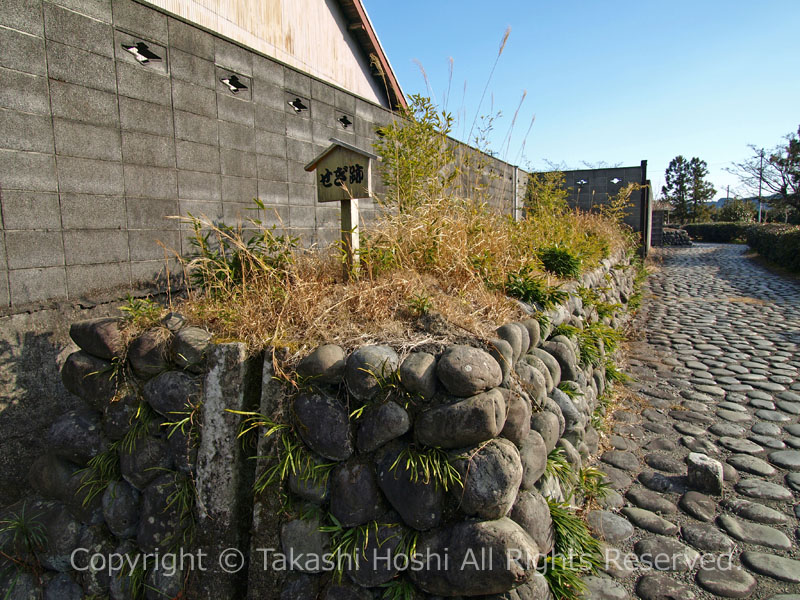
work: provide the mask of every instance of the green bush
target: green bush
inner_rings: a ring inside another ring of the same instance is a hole
[[[569,250],[555,246],[550,246],[539,251],[539,258],[546,270],[562,278],[577,278],[580,274],[580,267],[581,263],[580,259],[573,255]]]
[[[769,224],[764,225],[754,225],[746,228],[746,240],[748,245],[766,259],[781,267],[794,271],[800,272],[800,227],[796,226]]]
[[[685,224],[682,227],[694,241],[717,243],[724,243],[745,242],[746,231],[750,225],[746,223],[726,222],[717,222],[715,223],[703,223]]]

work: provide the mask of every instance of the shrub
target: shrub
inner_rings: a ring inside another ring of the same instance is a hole
[[[719,222],[715,223],[702,223],[686,224],[682,226],[692,239],[696,241],[715,243],[731,243],[744,241],[748,225],[744,223],[726,222]]]
[[[755,219],[756,209],[752,203],[748,201],[740,199],[734,199],[723,206],[718,213],[718,220],[725,222],[751,222]]]
[[[768,224],[770,225],[752,225],[745,230],[747,244],[766,259],[781,267],[794,271],[800,272],[800,227],[796,226],[778,225]]]
[[[580,259],[567,250],[556,246],[549,246],[540,251],[538,256],[546,270],[562,278],[575,278],[579,276],[580,272]]]

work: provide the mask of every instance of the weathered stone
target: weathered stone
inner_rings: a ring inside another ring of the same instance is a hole
[[[281,591],[280,600],[317,600],[319,594],[320,578],[305,574],[300,574],[294,577],[290,575]]]
[[[793,583],[800,583],[800,561],[775,555],[751,551],[746,551],[741,554],[742,563],[749,569],[757,573],[771,577],[778,580]]]
[[[350,428],[349,416],[344,406],[336,399],[321,393],[304,393],[297,396],[293,403],[293,410],[299,435],[308,446],[318,454],[326,458],[337,461],[346,460],[353,452]]]
[[[734,542],[712,525],[707,523],[688,523],[681,526],[681,534],[683,539],[699,550],[712,553],[728,554],[732,552],[736,546]]]
[[[402,362],[399,372],[401,381],[404,388],[413,394],[417,394],[424,398],[431,398],[436,392],[437,388],[436,367],[437,363],[436,359],[432,354],[425,352],[412,352]]]
[[[522,466],[519,451],[510,441],[502,439],[494,439],[478,448],[471,449],[465,453],[468,458],[458,459],[454,465],[460,474],[464,489],[456,491],[460,510],[467,515],[475,515],[484,519],[497,519],[508,513],[514,502],[522,480]]]
[[[783,450],[781,451],[771,452],[769,455],[769,460],[774,464],[785,469],[795,471],[800,471],[800,450]]]
[[[762,476],[769,476],[775,473],[775,469],[765,461],[759,458],[745,454],[735,454],[728,457],[727,462],[735,468],[740,471]]]
[[[592,510],[587,515],[587,521],[590,529],[595,536],[613,544],[617,544],[631,537],[635,531],[629,521],[613,513],[603,510]]]
[[[109,440],[116,441],[122,439],[131,428],[139,411],[140,404],[140,400],[135,392],[129,392],[120,395],[113,401],[106,404],[103,409],[102,424],[102,428],[103,432]]]
[[[787,536],[778,530],[768,526],[740,521],[729,515],[723,514],[718,517],[718,523],[723,528],[734,538],[745,543],[760,545],[780,550],[787,551],[791,549],[792,545]]]
[[[330,512],[344,527],[354,527],[377,519],[384,510],[376,478],[371,463],[362,459],[353,459],[336,467],[330,477]]]
[[[587,576],[582,579],[588,590],[581,599],[586,600],[628,600],[629,597],[627,591],[618,583],[607,577]]]
[[[582,467],[582,459],[580,454],[566,437],[559,439],[557,445],[563,452],[574,473],[578,473]]]
[[[559,438],[559,422],[557,416],[548,411],[535,412],[531,416],[531,430],[538,432],[545,442],[545,446],[548,452],[554,449]]]
[[[605,465],[602,469],[606,477],[605,478],[609,483],[612,488],[619,490],[628,488],[632,483],[631,477],[624,471],[610,465]]]
[[[136,543],[143,551],[152,552],[157,548],[163,548],[182,541],[185,528],[189,526],[191,516],[182,514],[179,507],[179,503],[170,501],[171,497],[178,491],[178,481],[174,475],[166,473],[153,480],[142,492],[141,513],[137,530]]]
[[[683,493],[687,488],[685,476],[667,475],[652,471],[642,471],[637,476],[638,481],[647,488],[658,493]]]
[[[174,598],[179,596],[182,592],[184,581],[184,574],[179,559],[173,559],[175,568],[171,568],[153,569],[146,573],[145,580],[145,600],[163,600],[163,598]],[[171,564],[168,558],[166,564]]]
[[[786,444],[782,441],[772,436],[768,436],[755,434],[750,434],[748,437],[749,440],[769,449],[780,450],[786,448]]]
[[[202,384],[200,379],[179,371],[166,371],[149,380],[144,386],[142,392],[145,399],[152,408],[169,420],[174,421],[178,420],[181,413],[191,412],[200,399],[202,388]]]
[[[642,562],[658,570],[669,571],[689,571],[700,556],[696,551],[671,538],[659,536],[640,540],[634,544],[634,551]]]
[[[502,388],[498,388],[504,397],[507,415],[504,426],[500,435],[505,438],[510,440],[519,447],[527,437],[531,429],[530,427],[531,407],[530,402],[520,394]]]
[[[686,464],[675,457],[660,453],[650,453],[645,456],[645,462],[652,468],[671,473],[682,473],[686,472]]]
[[[569,429],[573,428],[574,426],[585,427],[587,418],[581,412],[574,401],[565,393],[558,388],[554,388],[550,394],[550,398],[555,401],[561,410],[565,420],[566,428]]]
[[[558,432],[559,437],[563,436],[566,429],[566,420],[559,405],[551,397],[547,397],[542,406],[543,410],[553,413],[557,417],[559,425]]]
[[[171,341],[171,333],[165,327],[147,330],[131,342],[127,355],[128,360],[136,375],[143,379],[148,379],[164,371],[168,370]]]
[[[298,557],[294,564],[300,571],[308,573],[320,573],[324,567],[324,557],[328,550],[330,542],[330,537],[328,533],[320,531],[321,524],[317,516],[311,516],[305,519],[296,519],[283,524],[281,528],[281,545],[285,555]]]
[[[56,455],[82,465],[102,451],[107,446],[101,435],[101,428],[99,414],[94,411],[86,409],[79,409],[66,413],[50,426],[47,436],[47,444],[49,451]]]
[[[679,529],[678,526],[648,510],[632,507],[623,507],[621,510],[622,514],[629,519],[631,523],[644,530],[661,535],[668,536],[676,535]]]
[[[529,336],[529,349],[537,348],[541,340],[541,331],[539,322],[534,319],[526,319],[520,322],[527,329]]]
[[[48,569],[61,572],[66,572],[72,570],[72,552],[79,547],[79,543],[82,526],[65,506],[57,503],[52,505],[49,509],[42,512],[37,511],[26,516],[33,518],[39,529],[39,533],[46,539],[46,544],[35,554],[42,566]]]
[[[116,382],[114,376],[112,364],[99,358],[93,356],[83,351],[78,351],[69,355],[61,370],[61,378],[65,388],[70,392],[84,400],[97,410],[101,410],[110,403],[116,392]]]
[[[785,524],[789,519],[785,514],[761,504],[738,498],[726,498],[721,503],[723,507],[739,516],[749,520],[762,523]]]
[[[330,473],[314,473],[313,469],[325,464],[329,464],[329,461],[316,455],[312,455],[312,463],[302,471],[295,472],[289,474],[289,488],[291,492],[303,499],[313,504],[321,505],[328,500],[330,491]]]
[[[545,472],[548,453],[546,444],[540,434],[536,431],[530,431],[528,435],[519,447],[519,451],[523,472],[520,487],[524,490],[531,490]]]
[[[626,496],[632,503],[638,507],[658,513],[663,514],[673,514],[677,512],[677,507],[671,502],[667,500],[660,495],[652,491],[642,488],[632,488],[627,491]]]
[[[454,345],[447,348],[439,360],[437,367],[437,375],[448,392],[456,396],[468,397],[500,385],[502,381],[502,372],[500,366],[492,356],[483,350],[469,346],[461,345]]]
[[[547,384],[544,375],[538,370],[525,361],[516,364],[515,371],[520,384],[525,391],[540,405],[547,396]]]
[[[68,573],[60,573],[48,582],[45,587],[43,593],[43,600],[81,600],[83,597],[83,591],[79,585],[74,581]]]
[[[418,441],[425,445],[446,448],[457,448],[475,444],[496,437],[502,430],[505,423],[506,409],[502,393],[497,388],[465,399],[461,399],[451,404],[446,404],[427,410],[418,416],[415,423],[415,435]]]
[[[496,335],[502,340],[508,343],[511,347],[513,355],[512,364],[515,363],[524,352],[527,352],[527,348],[523,351],[522,347],[523,343],[521,330],[514,323],[508,323],[496,329]]]
[[[120,328],[121,320],[117,318],[105,317],[81,321],[71,324],[69,334],[72,339],[81,349],[95,357],[107,360],[111,360],[120,356],[124,353],[125,347]]]
[[[542,344],[541,348],[555,358],[560,368],[560,381],[574,381],[577,377],[577,360],[572,348],[561,342],[549,341]]]
[[[638,581],[636,587],[636,592],[642,600],[695,600],[696,596],[692,588],[665,575],[650,573],[642,576]]]
[[[516,500],[509,515],[511,519],[521,526],[534,541],[542,554],[547,554],[554,548],[555,540],[555,534],[548,503],[543,496],[533,491],[521,491]]]
[[[561,381],[561,369],[559,364],[555,357],[539,346],[530,352],[542,361],[549,370],[554,387],[557,387]]]
[[[736,491],[747,496],[755,498],[782,501],[790,501],[792,498],[792,493],[786,488],[774,483],[755,479],[742,479],[735,487]]]
[[[136,534],[139,518],[140,493],[125,481],[116,481],[109,484],[102,496],[102,504],[103,516],[110,531],[119,538],[123,539],[132,537]]]
[[[546,390],[548,394],[555,388],[550,370],[544,362],[536,355],[530,353],[525,355],[524,361],[542,374],[545,380]]]
[[[635,455],[629,452],[623,451],[610,450],[605,452],[601,455],[601,460],[606,463],[618,468],[629,471],[638,471],[640,466],[638,460]]]
[[[147,435],[138,439],[133,448],[121,448],[120,453],[120,469],[123,479],[139,490],[143,490],[152,481],[165,470],[172,466],[166,442],[158,438]]]
[[[415,478],[411,470],[409,470],[403,457],[409,450],[408,446],[392,442],[382,449],[376,462],[376,471],[379,486],[389,502],[408,526],[418,530],[427,530],[437,526],[441,519],[444,500],[444,489],[437,481],[425,481],[420,477]]]
[[[748,598],[756,588],[757,582],[750,574],[738,567],[730,567],[726,568],[701,568],[698,572],[696,578],[698,584],[707,591],[718,596],[729,598]]]
[[[388,442],[406,433],[411,427],[410,419],[406,410],[393,401],[387,402],[372,406],[367,409],[360,423],[357,436],[357,446],[359,451],[364,453],[371,452]]]
[[[211,343],[212,334],[205,330],[198,327],[185,327],[178,332],[174,337],[171,347],[171,353],[172,359],[178,367],[196,373],[200,373],[204,371],[206,352]]]
[[[687,456],[688,475],[687,479],[689,487],[699,491],[715,495],[719,495],[722,493],[724,478],[723,468],[720,462],[703,454],[692,452]]]
[[[340,346],[332,344],[324,344],[319,346],[299,362],[296,370],[298,374],[310,382],[327,385],[339,383],[344,375],[346,364],[346,354]]]
[[[355,555],[352,565],[348,564],[345,570],[347,574],[355,583],[365,588],[376,587],[389,581],[399,572],[400,560],[395,560],[395,554],[402,541],[401,532],[397,526],[389,524],[380,524],[376,527],[369,527],[366,534],[362,531],[357,534],[355,542]]]
[[[421,535],[417,547],[424,560],[423,568],[410,570],[409,574],[413,582],[426,593],[448,596],[477,596],[483,594],[501,594],[526,582],[534,575],[538,554],[536,544],[521,527],[507,517],[491,521],[458,523],[452,526]],[[450,558],[450,565],[460,565],[464,568],[447,568],[441,557],[446,553]],[[481,568],[480,560],[489,561],[491,556],[494,565],[493,569]],[[475,561],[466,560],[470,556],[486,557]],[[514,556],[516,560],[508,560],[508,556]]]
[[[375,397],[381,389],[381,382],[389,378],[399,368],[399,358],[396,352],[390,347],[381,345],[372,345],[359,347],[347,358],[345,372],[345,379],[349,393],[358,400],[369,401]]]

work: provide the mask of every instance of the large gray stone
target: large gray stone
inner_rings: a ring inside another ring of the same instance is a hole
[[[735,549],[736,545],[729,537],[725,535],[716,527],[707,523],[687,523],[681,526],[681,532],[682,538],[694,547],[703,552],[722,554],[730,554]]]
[[[171,468],[171,462],[167,444],[163,439],[147,435],[138,439],[132,448],[121,448],[120,453],[120,469],[123,479],[139,490],[144,490],[146,486],[165,470]]]
[[[721,504],[724,508],[743,518],[760,523],[769,524],[783,524],[789,521],[789,517],[783,513],[759,503],[753,502],[740,498],[730,497],[722,500]]]
[[[632,507],[623,507],[621,510],[622,514],[629,519],[631,523],[644,530],[661,535],[668,536],[674,536],[679,530],[678,526],[648,510]]]
[[[701,568],[698,572],[696,578],[698,584],[707,591],[718,596],[729,598],[748,598],[756,588],[757,580],[750,574],[738,567],[730,567],[723,565],[727,568]]]
[[[749,569],[757,573],[771,577],[776,580],[793,583],[800,583],[800,561],[789,558],[753,551],[744,551],[741,556],[742,563]]]
[[[690,571],[695,562],[699,558],[699,554],[694,550],[672,538],[659,536],[640,540],[634,544],[634,551],[641,562],[655,569],[665,571]]]
[[[526,490],[532,489],[540,479],[544,473],[546,468],[548,453],[546,444],[540,434],[536,431],[530,431],[523,442],[519,446],[519,451],[523,472],[521,484],[521,489]]]
[[[101,435],[100,415],[94,411],[86,409],[78,409],[67,413],[54,422],[49,428],[47,436],[47,444],[49,451],[56,455],[79,464],[85,464],[90,459],[103,451],[107,445]]]
[[[285,555],[298,558],[295,564],[300,571],[310,573],[318,573],[322,571],[324,563],[323,557],[329,551],[330,537],[328,533],[320,531],[321,523],[315,515],[305,519],[296,519],[283,524],[281,528],[281,545]]]
[[[523,442],[530,431],[531,406],[529,400],[520,394],[504,388],[498,388],[505,400],[506,412],[506,418],[505,423],[500,435],[513,442],[519,447]]]
[[[200,379],[179,371],[166,371],[149,380],[143,387],[142,391],[144,398],[152,408],[170,421],[180,420],[182,414],[191,412],[200,400],[202,391],[202,383]]]
[[[551,412],[547,411],[536,412],[531,415],[531,430],[540,434],[544,441],[546,449],[548,453],[555,448],[560,435],[559,432],[559,422],[557,416]]]
[[[525,354],[524,361],[542,374],[545,380],[546,390],[548,394],[555,388],[550,370],[544,362],[536,354]]]
[[[427,410],[418,416],[415,423],[415,435],[418,441],[425,445],[446,448],[456,448],[475,444],[495,437],[500,434],[505,423],[506,409],[502,393],[497,388],[450,404],[446,404]]]
[[[698,520],[707,522],[712,521],[715,515],[717,503],[709,497],[696,491],[689,491],[682,496],[679,502],[679,506],[688,514]]]
[[[785,469],[795,471],[800,471],[800,450],[781,450],[769,454],[769,460],[774,464]]]
[[[665,575],[654,573],[649,573],[642,576],[638,581],[636,587],[636,592],[642,600],[693,600],[697,597],[693,589],[685,584]]]
[[[556,360],[560,368],[560,381],[573,381],[577,378],[578,370],[577,360],[572,348],[565,343],[553,341],[549,341],[542,344],[542,349],[553,356]]]
[[[688,476],[688,486],[701,492],[708,493],[714,495],[720,495],[722,492],[724,480],[723,468],[720,462],[703,454],[692,452],[687,456]]]
[[[72,323],[70,327],[70,337],[84,351],[96,357],[109,361],[122,355],[125,349],[122,335],[120,330],[121,320],[117,318],[105,317]]]
[[[495,520],[479,522],[463,522],[419,536],[417,548],[423,557],[423,568],[411,570],[409,574],[413,582],[426,593],[448,596],[478,596],[484,594],[502,594],[527,582],[534,574],[539,553],[536,544],[522,528],[506,517]],[[446,555],[450,557],[449,568],[440,557]],[[491,559],[493,568],[487,567]]]
[[[529,349],[537,348],[541,340],[541,331],[539,322],[534,319],[526,319],[520,322],[527,330],[529,335]]]
[[[127,358],[135,374],[143,379],[148,379],[164,371],[168,370],[171,344],[171,332],[165,328],[154,328],[146,331],[132,341],[128,349]]]
[[[83,596],[83,591],[79,585],[66,573],[61,573],[57,575],[46,584],[43,594],[43,600],[81,600]]]
[[[552,521],[548,502],[543,496],[534,491],[520,491],[520,492],[508,517],[521,526],[536,543],[540,553],[547,554],[554,548],[555,540],[555,532]]]
[[[366,533],[360,530],[355,539],[355,556],[352,564],[346,565],[345,572],[354,582],[365,588],[374,588],[391,580],[399,571],[400,559],[395,560],[396,552],[402,541],[402,531],[397,525],[387,524],[380,524],[375,527],[370,526]]]
[[[502,381],[502,370],[496,360],[489,354],[483,350],[469,346],[455,345],[447,348],[439,360],[437,367],[437,375],[448,392],[456,396],[471,396],[500,385]]]
[[[332,344],[325,344],[318,347],[298,363],[297,373],[311,383],[332,384],[338,383],[344,375],[346,363],[346,356],[344,351],[340,346]]]
[[[511,346],[513,355],[512,364],[516,362],[523,353],[527,352],[527,347],[523,349],[523,342],[521,329],[515,323],[508,323],[498,328],[495,332],[498,338],[505,341]],[[526,336],[527,334],[527,330],[525,330]]]
[[[771,527],[759,524],[740,521],[729,515],[723,514],[718,517],[718,522],[722,528],[726,531],[734,538],[744,543],[753,544],[764,546],[778,550],[787,551],[792,548],[792,544],[788,537],[780,531]]]
[[[464,514],[485,519],[497,519],[508,513],[514,502],[522,480],[523,470],[519,452],[514,444],[504,439],[495,439],[479,447],[468,450],[463,454],[467,457],[455,461],[455,468],[460,472],[463,490],[455,491],[459,501],[459,508]]]
[[[354,527],[377,519],[384,509],[376,478],[371,462],[361,459],[353,459],[337,467],[330,476],[330,513],[345,527]]]
[[[742,479],[735,487],[736,491],[740,493],[753,498],[773,500],[786,502],[792,500],[792,493],[784,487],[774,483],[757,479]]]
[[[206,352],[211,343],[212,334],[205,330],[198,327],[185,327],[177,332],[172,342],[171,349],[171,355],[173,360],[178,367],[194,373],[201,373],[204,369]]]
[[[631,537],[634,533],[634,529],[630,522],[626,519],[608,511],[602,510],[592,510],[587,515],[587,521],[590,529],[595,536],[612,544],[617,544]]]
[[[321,393],[304,393],[297,396],[293,403],[293,410],[299,435],[308,446],[318,454],[326,458],[337,461],[346,460],[353,452],[349,417],[345,408],[337,399]]]
[[[357,447],[360,452],[368,453],[373,451],[388,442],[406,433],[411,427],[410,419],[406,410],[396,403],[391,401],[372,406],[367,409],[359,425],[357,436]]]
[[[557,387],[560,383],[562,378],[561,375],[561,369],[559,363],[554,356],[541,347],[532,349],[531,353],[542,361],[546,366],[550,372],[551,378],[553,382],[553,386]]]
[[[633,504],[641,508],[662,514],[673,514],[677,512],[676,505],[653,491],[642,488],[632,488],[627,491],[626,496]]]
[[[110,531],[119,538],[123,539],[132,537],[136,534],[139,518],[140,494],[134,487],[124,481],[116,481],[109,484],[102,496],[102,504],[103,516]]]
[[[83,351],[78,351],[69,355],[61,370],[61,378],[65,388],[70,392],[82,399],[98,410],[101,410],[110,403],[115,394],[117,386],[112,363],[91,355]]]
[[[61,504],[54,504],[51,508],[40,513],[38,511],[28,515],[33,518],[40,528],[40,532],[46,540],[46,544],[36,554],[38,559],[42,566],[48,569],[61,572],[66,572],[72,570],[71,559],[73,551],[78,548],[82,526],[80,522],[76,520],[67,507]]]
[[[521,385],[526,392],[531,395],[535,402],[540,405],[547,396],[547,383],[545,377],[539,370],[532,366],[527,361],[517,362],[515,370],[518,380]]]
[[[345,371],[345,381],[352,396],[361,401],[368,401],[374,398],[381,389],[382,382],[389,379],[399,366],[399,358],[397,354],[391,347],[380,345],[358,347],[347,359]]]
[[[628,600],[629,597],[627,592],[623,586],[612,579],[608,577],[592,576],[585,576],[583,581],[587,588],[586,593],[582,596],[582,600]]]
[[[141,514],[136,536],[136,542],[139,548],[147,552],[154,552],[156,548],[163,548],[175,544],[181,545],[185,542],[183,535],[186,528],[190,526],[192,515],[180,513],[179,503],[169,501],[178,491],[178,479],[173,474],[164,473],[150,483],[142,492]]]
[[[427,399],[433,397],[437,389],[436,367],[437,363],[436,359],[432,354],[425,352],[412,352],[402,362],[399,372],[401,381],[406,390]]]

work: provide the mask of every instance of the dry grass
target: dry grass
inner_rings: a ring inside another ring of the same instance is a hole
[[[208,248],[223,248],[219,253],[187,260],[184,264],[189,282],[203,279],[206,284],[190,286],[188,297],[175,307],[194,323],[207,327],[220,340],[243,340],[253,351],[268,347],[285,348],[288,360],[321,343],[337,343],[348,349],[368,342],[383,342],[406,347],[443,342],[459,334],[490,338],[497,325],[525,315],[516,301],[506,296],[502,288],[508,274],[527,269],[556,285],[558,281],[542,273],[536,254],[538,248],[554,245],[565,247],[582,259],[583,270],[594,268],[601,259],[629,243],[625,233],[611,218],[574,212],[515,222],[479,204],[450,200],[425,203],[413,212],[383,215],[375,225],[362,229],[361,270],[356,280],[344,281],[341,255],[335,250],[299,249],[270,230],[260,229],[264,240],[256,246],[244,239],[244,232],[222,228],[203,218],[193,219],[200,230],[210,232]],[[261,228],[260,222],[246,224],[250,231]]]

